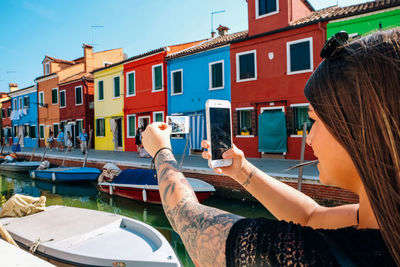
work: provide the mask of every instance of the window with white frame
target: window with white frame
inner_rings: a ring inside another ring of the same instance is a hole
[[[309,38],[306,38],[294,41],[287,42],[287,74],[295,74],[307,72],[313,72],[313,52],[312,37]]]
[[[172,95],[182,94],[183,92],[183,70],[181,69],[179,70],[171,71],[171,85],[172,91],[171,89]]]
[[[28,137],[30,132],[29,133],[30,129],[29,124],[25,125],[24,126],[24,137]]]
[[[246,136],[247,135],[253,135],[254,131],[252,123],[252,117],[254,110],[254,109],[250,107],[251,108],[240,108],[236,109],[237,115],[237,126],[238,124],[237,131],[238,129],[237,134],[240,135]]]
[[[256,4],[256,18],[260,18],[278,13],[279,9],[279,0],[255,0]]]
[[[224,61],[223,60],[219,61],[213,62],[209,64],[209,72],[210,90],[220,89],[224,88]]]
[[[23,101],[23,106],[24,108],[28,108],[29,106],[29,96],[24,96]]]
[[[1,109],[1,113],[2,119],[4,119],[6,115],[5,109],[3,109],[5,108]]]
[[[50,62],[46,62],[45,65],[45,75],[50,74]]]
[[[160,112],[153,112],[153,122],[164,122],[164,112],[162,111],[158,111]]]
[[[8,109],[7,107],[7,117],[10,117],[11,115],[12,110],[10,106]]]
[[[127,96],[134,96],[135,94],[135,71],[130,71],[132,72],[128,72],[126,76],[127,86],[127,93],[126,91]]]
[[[152,75],[153,91],[159,91],[163,90],[163,73],[162,64],[160,64],[152,66]]]
[[[44,104],[44,92],[42,91],[40,92],[39,93],[39,105],[41,108]]]
[[[17,110],[18,108],[18,103],[17,99],[14,99],[13,102],[14,106],[13,104],[13,110]]]
[[[303,123],[306,122],[307,124],[307,133],[309,132],[313,123],[311,119],[309,118],[308,113],[308,109],[309,105],[307,104],[294,104],[292,105],[291,106],[293,120],[292,118],[293,127],[292,134],[297,135],[302,135],[303,133]]]
[[[136,134],[136,115],[134,114],[129,114],[131,115],[127,115],[127,127],[128,129],[127,134],[128,138],[134,138]]]
[[[253,51],[249,51],[238,53],[236,55],[236,67],[237,77],[236,77],[238,82],[254,80],[258,79],[257,78],[257,71],[256,54],[256,50],[251,50]]]
[[[23,99],[21,96],[19,99],[19,109],[22,109],[23,107]]]
[[[114,86],[114,98],[120,97],[120,78],[121,77],[117,76],[113,78]]]
[[[82,105],[83,103],[83,93],[82,86],[78,86],[76,87],[75,88],[75,105]]]
[[[104,82],[101,80],[102,81],[98,81],[98,99],[99,101],[104,100]]]
[[[29,128],[30,128],[29,131],[29,137],[33,139],[37,138],[36,137],[36,125],[30,125]]]
[[[52,104],[58,104],[58,88],[53,88],[52,91]]]
[[[58,136],[59,130],[59,123],[54,123],[53,128],[54,137],[56,138]]]
[[[62,108],[66,107],[66,92],[65,90],[61,90],[60,93],[60,108]]]
[[[44,130],[44,125],[39,125],[39,135],[40,139],[44,139],[44,134],[45,128]]]
[[[96,126],[95,124],[96,130],[96,136],[100,137],[104,137],[105,135],[105,122],[104,118],[99,118],[97,119],[96,120]]]

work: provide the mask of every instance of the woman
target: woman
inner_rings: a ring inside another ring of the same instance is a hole
[[[175,230],[181,236],[186,248],[197,266],[290,266],[294,265],[329,266],[389,266],[400,265],[400,92],[400,30],[375,33],[342,46],[337,39],[337,45],[332,47],[324,60],[310,78],[305,89],[305,94],[310,103],[309,116],[315,120],[307,140],[319,162],[320,182],[348,189],[359,195],[359,204],[341,206],[330,208],[322,207],[309,197],[261,172],[245,159],[242,151],[235,147],[225,152],[222,157],[233,159],[233,165],[214,170],[231,177],[241,184],[263,204],[280,221],[270,221],[266,219],[244,219],[226,212],[199,204],[186,179],[177,169],[175,160],[170,150],[169,128],[162,124],[152,124],[143,135],[143,144],[155,160],[158,175],[161,198],[165,212]],[[202,154],[206,160],[211,156],[208,151]],[[209,143],[203,141],[203,147],[209,148]]]
[[[73,146],[72,140],[72,136],[70,132],[71,131],[67,131],[67,140],[66,144],[68,152],[69,150],[70,152]]]

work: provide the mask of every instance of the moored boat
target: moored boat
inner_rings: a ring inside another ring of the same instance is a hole
[[[80,266],[170,266],[181,266],[179,260],[168,242],[156,229],[142,222],[119,215],[93,210],[61,206],[49,206],[45,211],[19,218],[4,218],[0,221],[19,245],[49,259],[62,263]]]
[[[42,163],[39,161],[23,161],[19,162],[4,162],[0,164],[0,170],[15,172],[28,172],[28,171],[36,169]]]
[[[159,189],[155,171],[148,169],[127,169],[122,172],[110,182],[102,182],[98,184],[99,190],[108,194],[145,202],[152,203],[161,204]],[[195,193],[199,201],[202,202],[208,198],[216,189],[208,183],[198,179],[192,178],[187,178]]]
[[[36,179],[52,181],[72,182],[89,181],[95,181],[100,174],[101,173],[99,169],[87,167],[59,167],[55,168],[51,168],[42,170],[34,170],[30,171],[30,176],[32,179]]]

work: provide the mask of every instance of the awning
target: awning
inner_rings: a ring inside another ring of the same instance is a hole
[[[287,140],[286,119],[285,115],[281,109],[275,109],[271,110],[267,110],[259,115],[259,145],[258,152],[275,153],[280,153],[287,152]]]
[[[189,115],[190,119],[190,130],[191,128],[190,135],[190,141],[189,145],[190,149],[194,149],[201,150],[201,141],[206,138],[205,127],[205,118],[204,113],[199,113],[201,114],[193,114]]]

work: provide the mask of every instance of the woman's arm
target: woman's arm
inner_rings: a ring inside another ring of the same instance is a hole
[[[224,153],[223,158],[233,158],[233,164],[228,167],[219,168],[215,170],[218,173],[223,173],[231,177],[239,183],[251,194],[256,198],[278,219],[296,223],[314,228],[335,229],[350,226],[357,225],[357,214],[358,204],[344,205],[330,208],[321,206],[310,197],[286,184],[281,182],[259,170],[245,159],[242,151],[235,147]],[[210,152],[203,152],[203,157],[207,159],[210,157]],[[209,149],[209,143],[203,140],[202,146]]]
[[[167,149],[162,149],[157,155],[155,159],[155,163],[158,176],[159,189],[162,203],[165,213],[173,228],[180,236],[184,244],[186,249],[197,266],[225,266],[225,243],[230,230],[233,224],[242,217],[221,210],[203,205],[199,203],[193,190],[189,183],[182,173],[178,170],[177,163],[172,153]],[[165,134],[158,128],[158,124],[151,124],[144,133],[142,141],[146,150],[154,157],[155,153],[162,147],[166,147],[170,148],[169,138],[169,133],[167,132],[168,143],[165,140],[157,142],[157,136]]]

